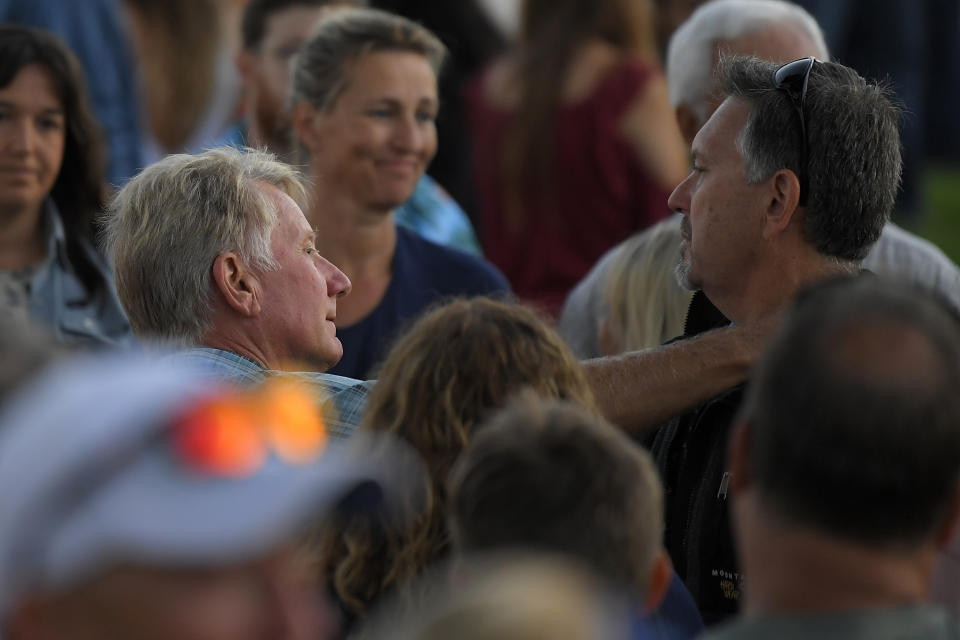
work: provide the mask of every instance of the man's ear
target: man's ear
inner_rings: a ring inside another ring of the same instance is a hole
[[[781,169],[768,179],[769,195],[767,207],[764,213],[766,222],[763,234],[764,239],[768,239],[782,233],[788,226],[796,214],[799,205],[800,185],[798,178],[795,173],[787,169]]]
[[[649,613],[658,608],[667,594],[673,575],[673,567],[667,552],[661,548],[658,553],[654,561],[650,577],[649,584],[644,602],[644,612]]]
[[[296,137],[311,153],[318,149],[320,141],[314,125],[315,120],[318,116],[318,112],[314,106],[300,99],[294,107],[292,115],[292,121],[293,127]]]
[[[692,144],[692,142],[702,125],[700,119],[691,107],[685,104],[680,104],[675,109],[675,114],[679,128],[688,147]]]
[[[741,416],[733,428],[728,446],[727,457],[727,465],[730,470],[730,488],[733,493],[743,491],[753,483],[750,459],[750,451],[752,440],[752,427],[749,420]]]
[[[217,289],[228,306],[241,315],[248,317],[254,317],[260,314],[261,306],[261,289],[259,280],[247,267],[241,259],[234,252],[226,252],[217,256],[212,267],[212,273]]]

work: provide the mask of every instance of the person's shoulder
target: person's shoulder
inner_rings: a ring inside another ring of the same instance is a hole
[[[163,355],[162,360],[167,362],[184,363],[215,379],[243,386],[259,384],[264,380],[264,368],[251,360],[238,354],[224,350],[207,347],[193,347]]]
[[[889,222],[885,227],[880,237],[863,261],[863,267],[882,277],[895,278],[920,285],[936,292],[960,310],[960,268],[935,244]]]
[[[884,228],[871,254],[879,254],[894,253],[900,257],[918,262],[926,262],[935,264],[941,267],[957,270],[956,266],[944,252],[933,243],[892,223],[887,223]]]
[[[440,245],[424,238],[406,229],[398,228],[397,255],[398,260],[405,262],[405,269],[419,277],[431,281],[440,288],[453,288],[457,291],[444,291],[444,293],[458,293],[467,294],[500,292],[509,293],[510,289],[508,282],[501,272],[486,260],[451,247]]]

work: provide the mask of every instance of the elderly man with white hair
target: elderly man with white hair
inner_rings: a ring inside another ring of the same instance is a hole
[[[193,362],[215,376],[236,383],[253,386],[279,371],[294,372],[311,382],[322,397],[332,399],[337,413],[328,423],[333,436],[347,436],[359,420],[368,396],[366,383],[323,373],[340,360],[343,350],[334,326],[338,299],[348,293],[352,284],[343,272],[317,253],[314,232],[302,213],[305,191],[299,172],[266,153],[224,147],[193,155],[172,155],[144,169],[116,194],[105,221],[107,245],[112,259],[119,296],[137,337],[144,342],[159,342],[184,348],[174,358]]]

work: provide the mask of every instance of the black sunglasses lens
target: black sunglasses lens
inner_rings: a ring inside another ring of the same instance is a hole
[[[808,76],[814,62],[814,58],[807,58],[799,59],[781,66],[774,74],[774,84],[777,89],[784,90],[788,92],[794,100],[799,100],[803,95]]]

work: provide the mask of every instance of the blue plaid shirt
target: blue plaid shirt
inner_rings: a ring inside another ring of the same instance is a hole
[[[372,383],[334,375],[316,372],[284,372],[269,370],[252,360],[236,353],[209,347],[197,347],[166,357],[175,361],[186,362],[216,377],[244,387],[259,385],[270,375],[291,376],[310,384],[316,390],[321,400],[332,399],[337,415],[328,418],[327,427],[332,437],[342,439],[349,437],[359,424],[366,406],[368,396]]]

